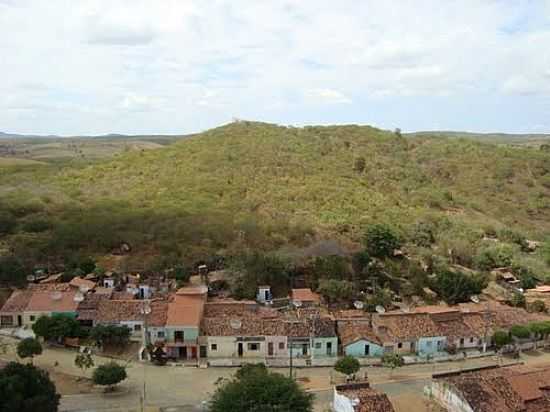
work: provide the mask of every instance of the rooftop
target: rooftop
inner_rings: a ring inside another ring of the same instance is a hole
[[[320,298],[319,294],[315,293],[311,289],[307,288],[301,288],[299,289],[292,289],[291,294],[292,300],[296,301],[307,302],[311,302],[320,303]]]
[[[73,289],[67,290],[33,290],[30,299],[26,308],[26,311],[33,312],[75,312],[78,305],[74,298],[77,291]]]
[[[23,312],[26,308],[32,295],[32,291],[28,290],[16,290],[12,292],[12,293],[1,309],[0,312]]]
[[[96,285],[95,282],[78,277],[74,277],[69,283],[71,286],[84,289],[89,290],[93,289]]]
[[[370,387],[369,382],[356,382],[358,383],[353,383],[341,385],[337,385],[335,388],[339,395],[343,395],[352,400],[355,401],[354,412],[394,412],[394,409],[386,394],[377,391]]]
[[[435,381],[443,381],[449,385],[465,399],[475,411],[482,412],[513,412],[517,411],[528,412],[540,412],[550,410],[550,368],[530,369],[522,365],[514,365],[514,366],[486,368],[460,373],[438,375],[434,376]]]
[[[142,310],[146,301],[138,300],[101,300],[98,305],[96,320],[101,323],[116,323],[120,321],[143,321],[144,317]]]
[[[168,305],[167,313],[166,326],[186,326],[199,327],[200,325],[203,313],[206,295],[193,292],[180,294],[181,288],[176,294]],[[193,289],[191,288],[183,288],[186,289]]]
[[[351,320],[349,321],[342,321],[338,323],[338,330],[342,345],[346,346],[350,344],[358,341],[364,339],[374,343],[381,343],[380,339],[376,335],[370,324],[370,320]]]

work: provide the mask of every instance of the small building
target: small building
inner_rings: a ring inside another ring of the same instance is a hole
[[[77,296],[80,292],[71,287],[67,282],[63,284],[34,285],[30,289],[32,293],[24,312],[23,317],[23,325],[30,327],[41,316],[63,315],[67,316],[76,317],[79,301]]]
[[[80,277],[75,277],[69,282],[70,286],[77,288],[82,292],[84,293],[94,289],[96,285],[96,283],[90,280],[84,279]]]
[[[200,286],[196,287],[187,287],[179,289],[168,304],[166,324],[165,326],[166,334],[165,338],[166,342],[165,345],[168,357],[178,359],[198,359],[199,355],[198,348],[199,344],[198,340],[199,334],[199,330],[202,318],[208,290],[206,286]]]
[[[473,369],[467,371],[441,374],[434,375],[431,385],[426,388],[427,395],[438,403],[449,412],[537,412],[550,410],[550,367],[533,369],[520,365],[502,367],[495,366]]]
[[[339,321],[337,324],[338,332],[343,350],[344,354],[356,357],[381,357],[384,353],[384,349],[383,344],[373,331],[369,319],[364,320],[360,319],[356,320]]]
[[[96,318],[94,322],[94,326],[98,324],[107,325],[127,326],[131,331],[131,340],[138,341],[143,341],[144,337],[144,324],[145,320],[144,305],[144,301],[134,300],[100,300],[97,306]]]
[[[387,395],[373,389],[370,385],[368,381],[359,382],[340,385],[335,386],[334,391],[332,409],[335,412],[394,412],[394,409]]]
[[[272,299],[271,287],[267,285],[263,285],[258,287],[258,290],[256,298],[257,301],[264,304],[270,302]]]
[[[299,289],[292,289],[291,294],[291,301],[295,306],[304,307],[318,306],[321,302],[320,295],[314,292],[309,288],[301,288]]]
[[[24,323],[23,320],[23,316],[32,295],[32,291],[28,290],[14,290],[0,310],[0,327],[22,327]]]

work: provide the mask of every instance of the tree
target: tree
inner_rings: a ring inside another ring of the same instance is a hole
[[[92,357],[90,353],[88,352],[84,352],[86,353],[77,353],[77,354],[74,361],[75,365],[79,368],[84,372],[88,369],[94,366],[94,362]]]
[[[359,371],[360,367],[360,363],[355,357],[351,356],[344,356],[337,361],[334,368],[337,372],[344,374],[348,376],[353,375]]]
[[[58,314],[50,316],[42,316],[33,324],[32,329],[36,336],[42,337],[46,340],[55,340],[58,342],[62,342],[65,337],[69,337],[73,338],[82,336],[82,330],[78,321],[69,316]]]
[[[392,227],[384,224],[374,224],[367,227],[363,240],[365,245],[366,250],[371,256],[380,258],[391,257],[393,256],[393,252],[401,246],[401,241],[399,236]]]
[[[17,224],[17,222],[16,217],[12,214],[6,211],[0,211],[0,236],[11,233],[15,228]]]
[[[393,374],[394,369],[395,369],[404,365],[404,359],[401,355],[394,353],[385,353],[382,358],[382,364],[383,366],[391,368],[391,374]]]
[[[510,344],[512,341],[510,334],[504,331],[495,331],[492,339],[496,347],[498,351],[499,350],[503,347]]]
[[[50,380],[47,372],[30,364],[22,364],[11,362],[4,368],[0,370],[0,411],[5,412],[11,411],[24,412],[57,412],[60,398],[52,381]]]
[[[525,326],[521,325],[515,325],[510,328],[510,335],[519,339],[527,339],[531,336],[531,332],[529,328]]]
[[[120,326],[116,325],[96,325],[91,329],[90,334],[90,338],[94,340],[97,345],[119,345],[123,346],[128,344],[130,338],[131,332],[130,328],[125,325]]]
[[[98,385],[105,386],[107,391],[112,391],[115,385],[126,379],[127,377],[126,369],[122,366],[114,362],[110,362],[105,364],[101,365],[94,370],[92,379],[94,383]]]
[[[15,285],[21,285],[26,283],[25,269],[22,262],[17,258],[13,256],[5,256],[0,258],[0,283],[3,283]]]
[[[339,280],[347,278],[349,274],[349,265],[345,258],[337,255],[330,255],[328,256],[318,257],[313,261],[312,270],[315,280],[324,279],[339,279]]]
[[[18,343],[17,348],[17,353],[20,358],[31,358],[31,364],[32,362],[33,356],[42,354],[42,347],[39,341],[33,338],[26,338]]]
[[[345,280],[327,279],[321,279],[317,292],[324,296],[330,303],[349,301],[353,296],[353,283]]]
[[[356,275],[363,275],[367,271],[368,267],[372,260],[369,254],[365,251],[360,251],[362,252],[355,253],[352,258],[352,266],[354,271]]]
[[[368,296],[365,300],[365,310],[369,312],[375,312],[377,306],[380,306],[384,308],[389,308],[392,304],[393,299],[391,290],[387,288],[377,288],[372,296]]]
[[[477,274],[471,275],[449,270],[443,270],[436,275],[435,279],[432,283],[431,288],[438,293],[439,296],[449,304],[455,304],[468,301],[472,295],[478,294],[487,286],[487,281],[485,277]]]
[[[240,369],[231,379],[222,381],[212,397],[209,408],[209,412],[226,412],[230,411],[249,412],[274,412],[278,411],[309,412],[313,411],[313,395],[305,392],[294,380],[281,374],[269,372],[265,367],[247,365]]]

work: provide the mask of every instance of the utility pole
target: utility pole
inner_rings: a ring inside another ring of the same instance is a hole
[[[144,319],[143,338],[144,347],[144,351],[147,351],[148,349],[147,321],[148,316],[151,312],[150,300],[144,300],[143,305],[141,309]],[[145,362],[143,365],[143,395],[142,397],[143,401],[141,404],[141,408],[142,412],[144,412],[146,405],[146,372],[147,366]]]
[[[289,336],[288,347],[289,345],[290,359],[289,366],[290,374],[289,378],[293,379],[293,355],[292,351],[293,347],[292,342],[290,337]]]

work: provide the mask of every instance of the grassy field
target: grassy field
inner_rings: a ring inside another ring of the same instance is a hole
[[[467,241],[473,250],[484,247],[481,240],[484,233],[512,229],[531,239],[543,240],[550,232],[550,153],[535,147],[520,148],[466,139],[424,135],[402,137],[391,132],[365,126],[338,126],[293,128],[253,122],[238,122],[197,134],[153,150],[120,150],[117,155],[105,160],[105,152],[116,149],[105,148],[97,155],[104,158],[91,164],[70,161],[36,165],[1,165],[0,186],[4,208],[17,217],[18,227],[3,242],[28,247],[29,243],[38,242],[44,253],[55,253],[51,242],[78,250],[101,254],[118,241],[130,240],[146,253],[170,253],[194,257],[246,248],[267,250],[293,246],[300,247],[321,238],[336,239],[352,248],[360,239],[366,225],[381,222],[391,224],[408,240],[417,222],[432,222],[437,228],[437,248],[441,251],[453,242]],[[54,227],[49,231],[27,234],[22,224],[39,217],[51,220]],[[545,273],[549,269],[537,255],[524,255],[518,252],[518,258]],[[29,158],[39,159],[50,149],[37,145]],[[87,142],[82,142],[78,150],[86,151]]]

